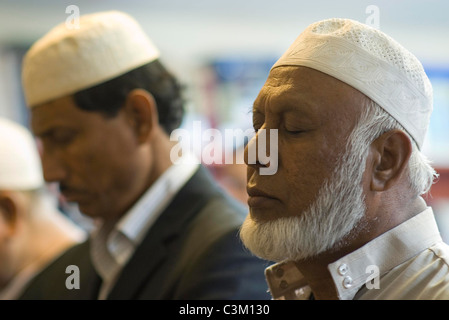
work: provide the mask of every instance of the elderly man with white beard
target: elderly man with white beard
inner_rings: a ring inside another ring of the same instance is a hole
[[[349,19],[328,19],[310,25],[274,65],[253,106],[253,123],[256,134],[247,147],[246,153],[249,214],[242,227],[240,234],[245,246],[257,256],[279,263],[266,269],[267,284],[274,299],[449,299],[449,248],[441,239],[432,210],[422,198],[429,190],[437,174],[421,151],[433,106],[432,87],[419,60],[389,36],[378,30]],[[270,163],[249,160],[249,150],[263,143],[260,132],[269,133],[277,129],[277,172],[273,175],[260,174],[260,169],[269,167]]]

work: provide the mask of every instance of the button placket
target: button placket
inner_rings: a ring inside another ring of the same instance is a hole
[[[348,265],[344,263],[342,263],[342,264],[338,266],[337,271],[339,275],[343,277],[342,284],[344,288],[348,289],[352,287],[353,283],[353,279],[348,275],[349,269]]]

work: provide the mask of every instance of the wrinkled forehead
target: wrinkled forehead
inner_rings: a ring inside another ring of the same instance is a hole
[[[307,67],[297,66],[283,66],[272,69],[265,83],[254,102],[254,108],[262,108],[269,106],[272,108],[285,108],[284,104],[288,105],[290,108],[294,107],[312,109],[317,112],[321,111],[341,113],[345,114],[349,112],[359,114],[362,109],[370,99],[359,91],[345,83],[333,77],[316,70]]]

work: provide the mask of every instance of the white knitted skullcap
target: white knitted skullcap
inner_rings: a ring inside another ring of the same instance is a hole
[[[15,190],[29,190],[38,188],[44,184],[40,159],[35,141],[29,131],[24,127],[10,120],[0,118],[0,189]]]
[[[401,124],[421,148],[425,137],[433,107],[433,96],[431,84],[420,62],[415,56],[394,40],[379,30],[353,20],[336,18],[321,21],[311,24],[294,42],[275,64],[272,68],[289,65],[304,66],[320,71],[340,80],[360,91],[377,103]]]
[[[23,63],[22,79],[26,103],[30,107],[62,97],[101,83],[116,77],[152,61],[159,57],[159,51],[134,19],[127,14],[117,11],[108,11],[80,16],[78,28],[73,25],[61,24],[52,29],[32,46],[25,56]]]

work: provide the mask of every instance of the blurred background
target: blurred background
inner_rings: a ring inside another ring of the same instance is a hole
[[[201,120],[202,130],[209,128],[228,129],[238,128],[244,130],[251,128],[251,113],[252,103],[267,77],[270,67],[295,39],[309,24],[318,20],[335,17],[345,17],[374,25],[394,38],[412,52],[421,60],[434,88],[434,110],[428,135],[423,150],[432,161],[441,177],[425,200],[433,206],[444,239],[449,240],[449,0],[370,0],[310,1],[296,0],[208,0],[153,0],[149,1],[133,0],[92,0],[88,1],[40,0],[0,0],[0,115],[28,125],[28,115],[24,102],[20,84],[21,61],[24,53],[33,42],[57,24],[65,21],[75,12],[68,6],[76,6],[81,14],[107,10],[121,10],[133,15],[140,23],[161,51],[161,59],[185,86],[187,115],[182,126],[191,131],[194,120]],[[243,164],[226,165],[212,164],[210,168],[220,182],[238,199],[246,203],[246,186],[245,168]],[[233,144],[226,152],[241,152],[241,145]]]

